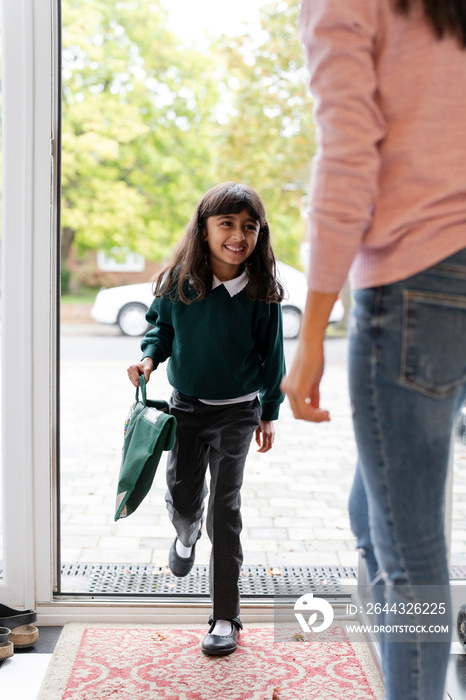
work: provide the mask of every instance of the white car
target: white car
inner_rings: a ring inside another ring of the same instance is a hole
[[[145,315],[153,299],[151,283],[137,284],[120,286],[99,291],[91,311],[92,318],[99,323],[112,324],[117,324],[124,335],[133,336],[143,336],[151,326],[147,323]],[[286,264],[279,262],[277,266],[278,274],[286,290],[285,298],[282,304],[284,332],[284,338],[289,339],[296,338],[299,332],[301,321],[301,317],[305,304],[307,292],[306,276],[301,272]],[[330,318],[330,322],[338,322],[343,316],[343,306],[340,298],[334,306]]]

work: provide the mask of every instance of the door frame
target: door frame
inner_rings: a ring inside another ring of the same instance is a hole
[[[42,578],[42,563],[38,561],[37,537],[42,538],[48,525],[49,497],[44,498],[39,513],[37,495],[46,495],[48,484],[38,480],[37,461],[49,465],[50,440],[49,413],[51,407],[49,381],[51,374],[49,355],[50,303],[51,257],[47,248],[53,219],[50,190],[52,163],[51,153],[52,71],[51,48],[51,6],[49,0],[2,0],[3,142],[2,338],[2,431],[4,566],[4,577],[0,583],[0,595],[3,603],[28,607],[36,601],[35,583]],[[49,366],[44,377],[43,366]],[[40,349],[43,357],[35,356]]]
[[[2,0],[3,126],[2,359],[3,386],[2,395],[4,538],[4,577],[0,582],[0,600],[9,605],[37,609],[41,624],[62,624],[68,621],[205,622],[210,611],[209,603],[142,600],[110,601],[98,598],[66,599],[55,597],[59,567],[58,499],[59,485],[58,451],[59,425],[59,255],[60,210],[61,28],[60,0]],[[242,605],[242,618],[246,621],[273,621],[273,602],[269,598]],[[451,497],[447,504],[448,517],[451,522]]]

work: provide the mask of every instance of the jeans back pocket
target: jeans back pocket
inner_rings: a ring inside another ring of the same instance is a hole
[[[466,381],[466,296],[442,293],[411,290],[404,290],[403,301],[402,353],[401,378],[404,384],[433,398],[443,398],[453,395]]]

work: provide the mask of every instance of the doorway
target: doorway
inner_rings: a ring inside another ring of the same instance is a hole
[[[63,40],[62,313],[60,343],[60,595],[99,594],[118,597],[154,594],[206,599],[208,594],[207,569],[210,547],[206,534],[197,545],[195,573],[180,582],[167,571],[169,547],[175,535],[165,510],[164,462],[160,466],[150,495],[132,517],[114,524],[113,517],[124,421],[135,393],[126,376],[126,367],[140,359],[139,333],[145,329],[144,310],[150,303],[149,280],[167,258],[203,192],[216,182],[234,178],[255,185],[265,200],[276,254],[281,261],[301,269],[300,245],[304,236],[304,207],[314,135],[297,26],[297,3],[290,0],[266,6],[266,2],[245,3],[230,16],[206,0],[204,10],[186,3],[137,2],[137,12],[103,0],[91,9],[74,0],[63,0]],[[244,569],[242,579],[244,596],[271,595],[282,589],[302,590],[307,585],[330,594],[340,591],[339,579],[356,577],[357,556],[345,506],[356,461],[345,382],[346,341],[343,335],[327,340],[332,370],[324,384],[334,420],[328,427],[298,424],[284,403],[273,450],[261,456],[251,447],[242,494]],[[168,399],[170,391],[165,367],[159,367],[148,386],[151,397]],[[297,341],[286,339],[287,360],[290,364]],[[161,57],[154,36],[167,50]],[[192,29],[207,23],[208,33]],[[96,299],[100,285],[110,288]]]

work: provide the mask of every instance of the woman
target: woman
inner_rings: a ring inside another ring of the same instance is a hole
[[[377,622],[389,628],[406,625],[411,631],[401,634],[385,634],[380,637],[386,700],[442,700],[448,659],[450,634],[424,634],[420,623],[451,625],[443,515],[444,494],[452,425],[466,394],[466,131],[463,126],[466,102],[466,0],[302,0],[302,33],[310,71],[320,143],[313,167],[309,220],[311,251],[307,306],[295,361],[281,388],[288,394],[295,417],[316,422],[330,420],[319,401],[319,386],[324,367],[323,340],[330,311],[350,269],[355,302],[350,331],[350,393],[359,460],[350,502],[350,520],[366,560],[369,578],[381,584],[373,587],[374,599],[380,602],[380,588],[384,591]]]

